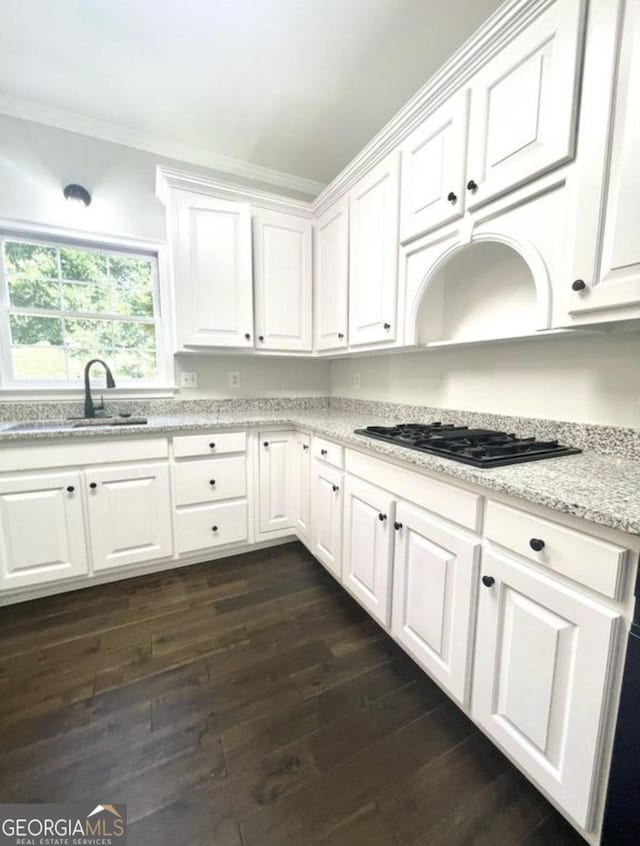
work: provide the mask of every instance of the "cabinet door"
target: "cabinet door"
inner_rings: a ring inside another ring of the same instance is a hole
[[[401,503],[397,506],[392,619],[392,633],[423,668],[439,682],[461,703],[466,703],[469,688],[471,648],[480,545],[479,541],[452,527],[447,526],[420,509]]]
[[[298,533],[309,540],[310,537],[311,509],[311,459],[310,438],[308,434],[297,433],[295,440],[295,523]]]
[[[312,349],[312,222],[308,219],[267,211],[259,211],[254,214],[254,256],[256,311],[256,349],[268,349],[306,351]]]
[[[465,197],[466,148],[468,124],[468,91],[466,90],[451,98],[410,135],[401,146],[402,169],[400,219],[400,241],[406,242],[438,226],[455,219],[463,214]]]
[[[640,66],[640,3],[618,0],[609,3],[595,4],[585,63],[584,93],[579,146],[577,218],[573,276],[565,281],[571,314],[597,321],[603,309],[635,306],[634,318],[640,314],[640,239],[638,235],[638,197],[640,193]],[[569,287],[576,278],[585,283],[585,287],[576,291]],[[610,118],[609,132],[605,129]]]
[[[394,152],[369,172],[350,192],[350,259],[349,282],[349,342],[351,346],[394,341],[397,335],[396,317],[397,303],[399,191],[399,155]]]
[[[312,501],[313,505],[312,542],[313,553],[338,580],[342,578],[342,537],[343,515],[343,473],[318,461],[313,461],[313,480]]]
[[[574,135],[578,102],[579,66],[585,6],[584,0],[558,0],[484,67],[472,80],[467,179],[477,183],[477,189],[467,191],[467,208],[473,208],[488,199],[521,184],[570,159],[574,151]]]
[[[368,611],[384,626],[390,626],[391,608],[392,560],[395,502],[393,497],[386,492],[354,477],[347,476],[345,484],[344,548],[344,570],[343,583],[359,600]]]
[[[347,347],[349,254],[348,245],[349,230],[348,219],[348,200],[345,196],[321,216],[315,224],[314,261],[315,348],[320,351]]]
[[[88,570],[80,475],[76,472],[6,478],[0,479],[0,587],[8,590],[87,574]]]
[[[270,532],[291,528],[295,525],[294,464],[293,458],[296,433],[289,431],[259,433],[259,532]]]
[[[482,726],[523,768],[529,776],[559,802],[560,806],[584,829],[590,826],[594,784],[601,744],[601,725],[606,705],[614,641],[620,619],[619,615],[528,567],[493,551],[483,554],[483,578],[494,578],[493,586],[480,586],[473,701],[473,713]]]
[[[173,553],[172,514],[168,465],[161,463],[99,467],[88,469],[85,474],[88,490],[90,536],[94,570],[98,571],[109,568],[130,565],[170,557]]]
[[[253,347],[253,318],[250,209],[248,205],[222,200],[191,192],[175,190],[172,197],[175,226],[174,250],[175,256],[174,301],[176,313],[178,343],[182,346],[227,347]]]

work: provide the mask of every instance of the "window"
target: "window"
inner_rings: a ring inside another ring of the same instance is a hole
[[[0,278],[2,377],[3,383],[17,386],[42,385],[70,387],[82,378],[85,364],[92,357],[104,358],[110,366],[118,384],[141,384],[157,382],[160,374],[157,257],[152,254],[126,252],[107,248],[46,242],[0,235]]]

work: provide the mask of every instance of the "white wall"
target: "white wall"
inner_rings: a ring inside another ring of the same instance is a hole
[[[157,163],[171,164],[192,171],[207,173],[204,169],[160,158],[145,152],[18,119],[0,115],[0,220],[27,221],[37,226],[70,227],[103,236],[109,235],[162,242],[166,240],[164,207],[155,196],[155,172]],[[177,362],[177,369],[198,370],[200,386],[198,390],[180,391],[183,397],[203,397],[309,395],[327,395],[329,387],[329,364],[325,362],[214,356],[182,356]],[[92,195],[92,203],[86,210],[65,202],[62,192],[64,185],[75,182],[85,186]],[[241,385],[239,389],[228,388],[228,370],[241,371]],[[210,171],[211,176],[222,176]]]
[[[640,332],[626,334],[536,339],[529,341],[491,344],[335,361],[331,368],[331,394],[336,396],[508,414],[625,426],[640,427]],[[353,389],[353,373],[360,373],[361,389]]]

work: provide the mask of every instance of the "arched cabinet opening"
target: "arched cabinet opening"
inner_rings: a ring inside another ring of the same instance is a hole
[[[503,242],[485,240],[472,243],[455,251],[438,266],[424,284],[416,312],[416,342],[420,345],[440,345],[523,336],[548,327],[548,282],[545,271],[540,272],[545,278],[536,280],[533,270],[520,252]]]

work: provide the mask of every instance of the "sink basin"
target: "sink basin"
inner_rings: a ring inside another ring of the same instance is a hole
[[[48,421],[26,421],[14,424],[3,429],[4,432],[24,432],[55,431],[79,428],[109,427],[147,424],[147,419],[139,417],[105,417],[101,418],[81,418],[58,421],[54,420]]]

